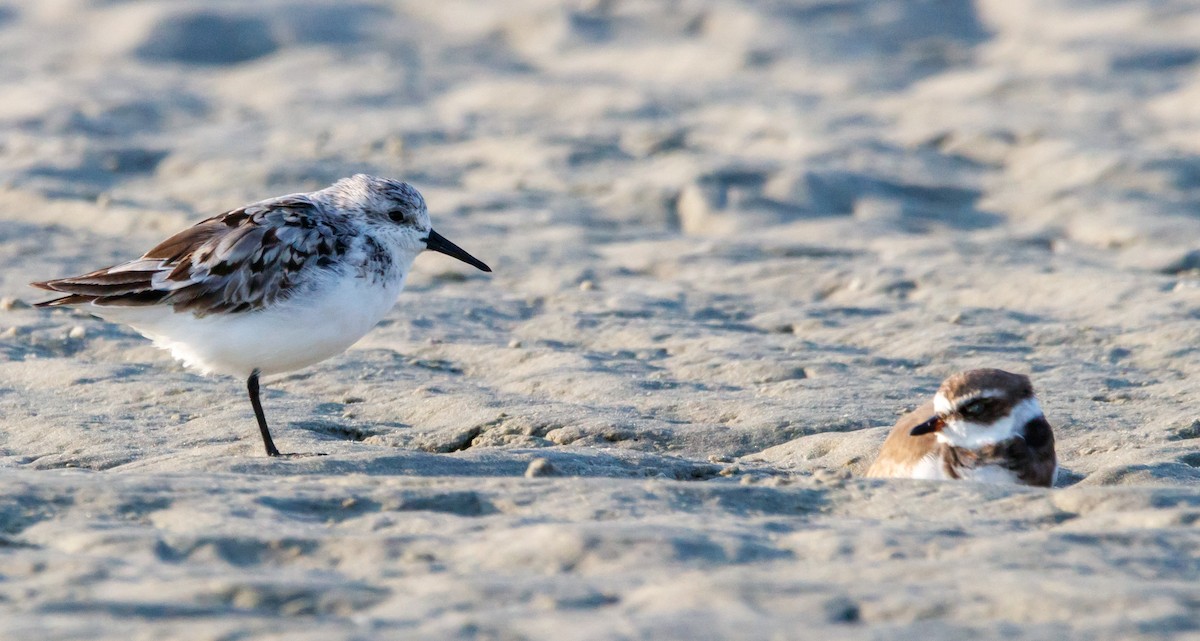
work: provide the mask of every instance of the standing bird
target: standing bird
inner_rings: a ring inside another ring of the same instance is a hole
[[[899,420],[885,441],[878,456],[867,472],[867,476],[927,479],[957,479],[1051,487],[1057,478],[1057,465],[1053,433],[1036,398],[1029,377],[996,369],[977,369],[955,374],[945,380],[932,400]]]
[[[79,276],[32,283],[36,287],[65,294],[37,307],[77,307],[111,321],[126,323],[188,366],[207,374],[215,372],[244,378],[267,454],[278,457],[259,399],[259,377],[299,369],[339,354],[367,333],[395,304],[416,255],[427,249],[448,255],[484,271],[491,268],[432,230],[424,197],[407,183],[358,173],[319,191],[270,198],[205,220],[166,239],[137,259]]]

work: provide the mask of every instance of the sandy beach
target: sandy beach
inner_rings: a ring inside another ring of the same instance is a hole
[[[0,4],[0,638],[53,640],[676,639],[1200,639],[1200,302],[1200,6],[1187,0],[909,0],[292,2],[51,0]],[[280,449],[329,455],[279,461],[264,457],[242,381],[189,372],[131,329],[76,312],[30,308],[47,297],[27,285],[132,259],[168,235],[204,218],[271,196],[320,188],[357,171],[407,180],[424,193],[436,229],[495,269],[488,275],[438,254],[422,255],[390,316],[343,356],[265,382],[263,399]],[[1061,473],[1054,489],[861,477],[895,419],[928,399],[949,373],[990,366],[1030,375],[1056,434]]]

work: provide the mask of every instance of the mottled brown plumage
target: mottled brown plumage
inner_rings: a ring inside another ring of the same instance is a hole
[[[79,276],[33,283],[34,286],[69,295],[39,304],[43,306],[60,306],[91,302],[101,306],[170,305],[176,312],[190,312],[199,317],[215,313],[237,313],[261,309],[292,295],[297,286],[313,281],[320,270],[334,269],[358,234],[353,224],[333,217],[318,215],[317,206],[305,196],[295,195],[258,203],[209,218],[166,239],[138,259]],[[388,260],[386,252],[379,251],[367,260]]]

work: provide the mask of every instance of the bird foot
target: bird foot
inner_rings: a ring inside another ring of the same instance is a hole
[[[268,455],[271,458],[296,459],[313,457],[328,456],[328,454],[323,452],[303,453],[277,453]]]

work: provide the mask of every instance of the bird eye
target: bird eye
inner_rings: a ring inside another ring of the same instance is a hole
[[[988,401],[985,399],[977,399],[963,406],[959,411],[964,418],[972,419],[981,416],[987,406]]]
[[[393,221],[398,223],[405,221],[405,212],[402,210],[393,210],[388,213],[389,218]]]

